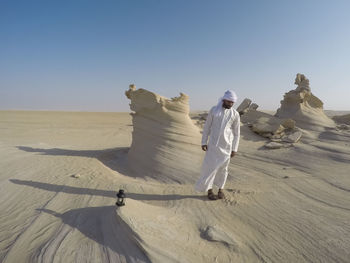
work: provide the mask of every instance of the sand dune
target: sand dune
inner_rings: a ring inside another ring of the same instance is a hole
[[[131,146],[133,118],[127,113],[8,112],[1,111],[0,116],[0,183],[1,210],[0,237],[0,262],[11,262],[340,262],[347,262],[350,257],[350,188],[349,165],[350,161],[349,132],[330,129],[323,131],[309,131],[310,137],[305,137],[292,148],[269,150],[262,147],[268,139],[258,136],[243,124],[240,151],[231,161],[225,199],[213,202],[194,192],[192,181],[196,179],[196,174],[180,183],[175,180],[136,176],[128,167],[128,152]],[[125,189],[127,195],[126,206],[117,209],[115,205],[115,194],[119,188]]]

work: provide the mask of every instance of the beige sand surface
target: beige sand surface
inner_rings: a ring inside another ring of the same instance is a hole
[[[12,263],[25,262],[218,262],[349,262],[350,256],[350,132],[330,129],[320,132],[311,132],[293,147],[274,150],[263,149],[266,139],[254,134],[247,126],[242,126],[239,152],[231,161],[226,189],[227,200],[210,201],[194,192],[192,183],[166,183],[161,179],[136,176],[127,169],[127,153],[131,143],[132,119],[128,113],[88,113],[0,111],[0,262]],[[126,206],[116,210],[115,195],[119,188],[125,189],[127,195]]]

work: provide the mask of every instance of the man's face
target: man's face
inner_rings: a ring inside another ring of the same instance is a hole
[[[223,101],[223,105],[222,106],[227,109],[229,109],[233,106],[234,102],[227,100],[224,99]]]

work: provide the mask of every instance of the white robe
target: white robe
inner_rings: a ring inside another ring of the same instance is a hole
[[[208,114],[207,119],[203,128],[202,141],[202,145],[208,145],[208,146],[202,166],[201,171],[201,175],[195,185],[195,190],[199,192],[205,192],[212,188],[215,184],[218,188],[223,189],[228,175],[228,167],[230,160],[231,151],[237,152],[239,143],[240,131],[240,115],[234,108],[226,109],[222,107],[219,111],[219,114],[215,114],[216,107],[212,107]],[[209,144],[208,141],[208,136],[209,138]]]

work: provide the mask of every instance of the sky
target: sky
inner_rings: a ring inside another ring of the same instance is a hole
[[[76,111],[130,111],[129,102],[124,93],[130,84],[135,84],[137,88],[143,88],[169,98],[178,96],[180,92],[190,95],[190,110],[209,110],[226,90],[234,90],[238,96],[237,107],[244,98],[249,98],[263,109],[277,110],[285,92],[296,88],[294,81],[296,73],[302,73],[309,79],[312,92],[323,101],[325,109],[340,110],[350,110],[350,1],[296,0],[210,0],[112,0],[30,1],[0,0],[0,110],[53,110]]]

